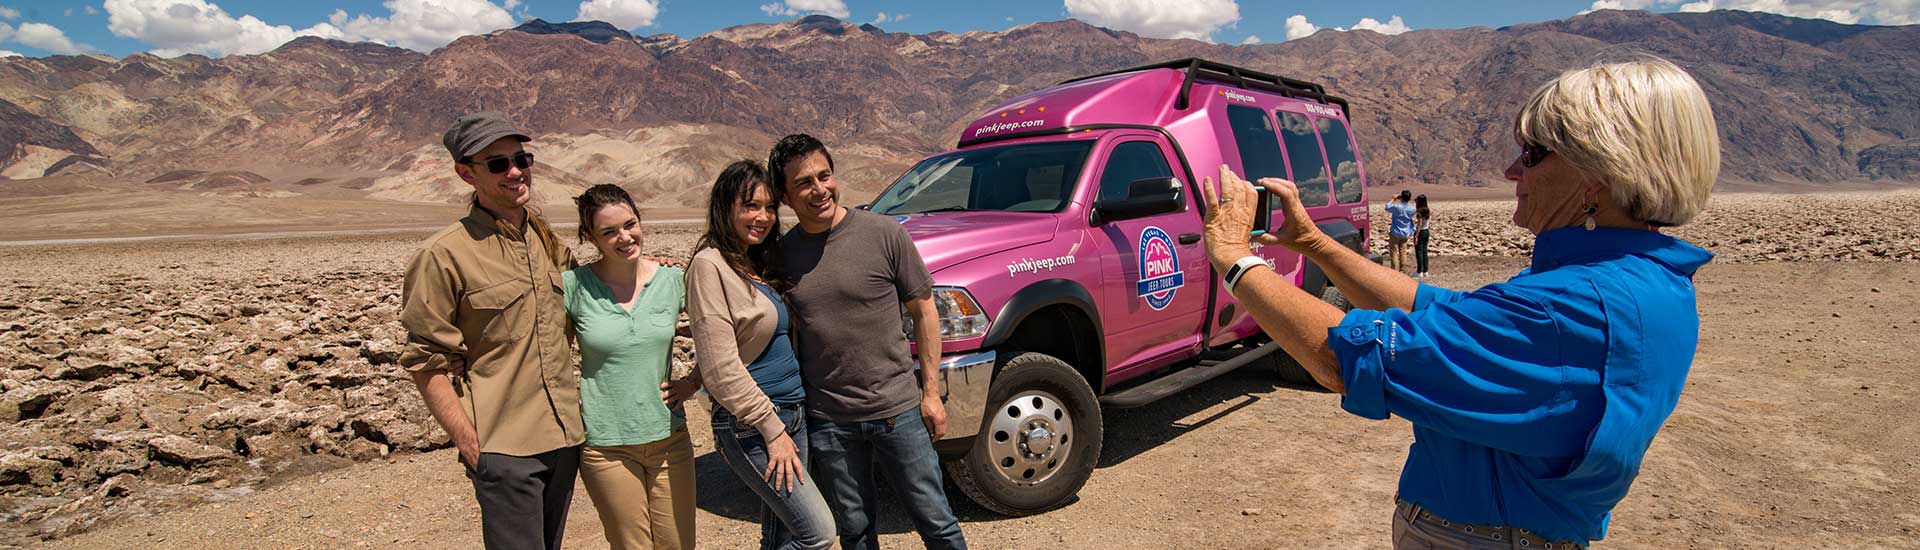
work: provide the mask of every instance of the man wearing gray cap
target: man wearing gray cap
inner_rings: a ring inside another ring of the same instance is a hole
[[[399,363],[408,370],[434,418],[449,435],[474,486],[481,509],[483,536],[487,549],[559,549],[584,439],[578,384],[573,373],[560,275],[573,264],[570,253],[538,215],[528,209],[533,158],[521,145],[531,139],[496,112],[464,115],[443,135],[455,175],[475,189],[468,215],[425,241],[408,266],[403,284],[401,321],[409,336]]]

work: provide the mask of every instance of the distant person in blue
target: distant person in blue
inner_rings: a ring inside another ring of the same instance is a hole
[[[1287,225],[1258,238],[1263,245],[1283,245],[1323,268],[1357,308],[1345,314],[1296,288],[1261,260],[1245,262],[1257,189],[1223,167],[1218,191],[1205,184],[1209,260],[1228,277],[1229,291],[1252,312],[1259,325],[1323,385],[1342,394],[1341,407],[1365,418],[1403,417],[1413,425],[1415,438],[1400,480],[1393,528],[1394,548],[1580,548],[1606,535],[1611,509],[1626,495],[1653,437],[1677,404],[1697,346],[1699,322],[1692,276],[1713,255],[1658,230],[1689,222],[1705,206],[1720,165],[1719,143],[1710,106],[1695,79],[1668,61],[1651,58],[1598,65],[1564,73],[1534,92],[1515,120],[1513,135],[1521,150],[1504,175],[1518,184],[1514,223],[1536,235],[1530,267],[1507,281],[1464,293],[1426,285],[1367,260],[1315,229],[1290,181],[1267,178],[1260,183],[1287,210]]]
[[[1410,203],[1412,196],[1411,191],[1403,190],[1386,205],[1385,209],[1390,218],[1388,241],[1388,258],[1391,269],[1405,273],[1406,269],[1409,239],[1414,235],[1415,227],[1414,223],[1415,207]]]

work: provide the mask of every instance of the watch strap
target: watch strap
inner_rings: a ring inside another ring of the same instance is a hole
[[[1223,277],[1228,292],[1231,293],[1238,282],[1242,278],[1255,266],[1266,266],[1266,260],[1258,256],[1249,255],[1237,260],[1227,271]]]

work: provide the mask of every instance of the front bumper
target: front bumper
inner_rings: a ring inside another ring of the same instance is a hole
[[[980,431],[997,356],[996,352],[987,350],[943,357],[940,364],[941,394],[947,415],[947,433],[941,440],[949,440],[972,437]]]

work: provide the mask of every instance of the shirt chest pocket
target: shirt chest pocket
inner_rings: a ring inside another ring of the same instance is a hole
[[[642,317],[641,322],[649,326],[659,328],[663,327],[670,328],[675,326],[678,320],[679,310],[666,305],[637,305],[635,313]]]
[[[533,285],[524,280],[508,279],[468,292],[464,300],[473,318],[463,326],[480,328],[479,343],[469,343],[469,348],[478,353],[531,336],[534,313],[531,303],[535,301],[529,295]]]

